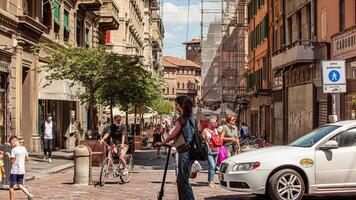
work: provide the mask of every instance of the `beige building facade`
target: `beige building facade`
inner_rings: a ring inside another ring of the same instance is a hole
[[[118,1],[118,5],[120,9],[119,14],[119,29],[106,32],[106,45],[114,52],[127,55],[141,55],[144,59],[144,64],[149,71],[157,72],[161,63],[163,44],[164,30],[162,21],[158,11],[159,7],[157,1],[151,0],[146,1],[144,0],[125,0],[123,1]]]
[[[41,128],[41,123],[47,113],[51,113],[56,121],[57,125],[57,138],[55,146],[59,148],[71,148],[75,145],[70,138],[70,133],[75,131],[75,121],[85,128],[86,116],[84,108],[75,97],[73,89],[68,85],[72,84],[67,80],[55,81],[47,87],[44,73],[37,73],[34,68],[46,64],[46,53],[41,50],[35,53],[31,51],[32,46],[39,43],[48,43],[63,47],[68,44],[86,47],[93,47],[103,40],[105,30],[118,28],[118,17],[113,15],[119,11],[112,0],[83,0],[79,1],[73,0],[1,0],[0,5],[0,75],[1,79],[0,98],[0,142],[4,143],[10,135],[16,135],[20,137],[29,151],[41,151],[39,132]],[[102,8],[112,8],[102,12],[98,12]]]

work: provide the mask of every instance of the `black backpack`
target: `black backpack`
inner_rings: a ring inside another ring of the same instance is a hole
[[[206,161],[208,157],[208,148],[207,144],[200,134],[198,128],[197,124],[196,122],[194,126],[190,119],[188,119],[190,126],[194,128],[193,133],[192,141],[189,144],[189,151],[191,159],[191,160]]]

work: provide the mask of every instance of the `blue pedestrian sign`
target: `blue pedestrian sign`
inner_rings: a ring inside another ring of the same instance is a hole
[[[345,93],[346,91],[346,80],[345,65],[345,61],[343,60],[340,60],[336,61],[322,61],[322,72],[323,88],[323,92],[326,93]]]
[[[328,77],[331,82],[336,82],[340,80],[340,73],[338,71],[334,70],[332,70],[331,72],[330,70]]]

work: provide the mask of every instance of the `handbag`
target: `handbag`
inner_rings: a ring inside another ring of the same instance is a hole
[[[195,160],[192,164],[190,170],[190,178],[196,178],[197,174],[203,169],[201,165],[198,161]]]
[[[219,149],[218,157],[217,161],[217,165],[220,165],[226,158],[227,160],[227,150],[224,146],[220,146]]]

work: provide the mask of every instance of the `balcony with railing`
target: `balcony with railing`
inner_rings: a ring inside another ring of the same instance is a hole
[[[77,3],[78,8],[82,10],[89,11],[99,11],[101,9],[103,2],[103,0],[78,0]]]
[[[297,41],[292,44],[280,49],[280,50],[274,52],[272,56],[272,69],[275,69],[282,68],[286,66],[291,65],[298,63],[307,63],[314,62],[314,50],[313,52],[314,45],[312,41],[308,40],[301,40]]]
[[[119,26],[120,21],[119,20],[119,7],[116,2],[115,0],[102,0],[103,2],[102,8],[101,9],[99,13],[100,13],[99,28],[103,30],[117,30]]]

